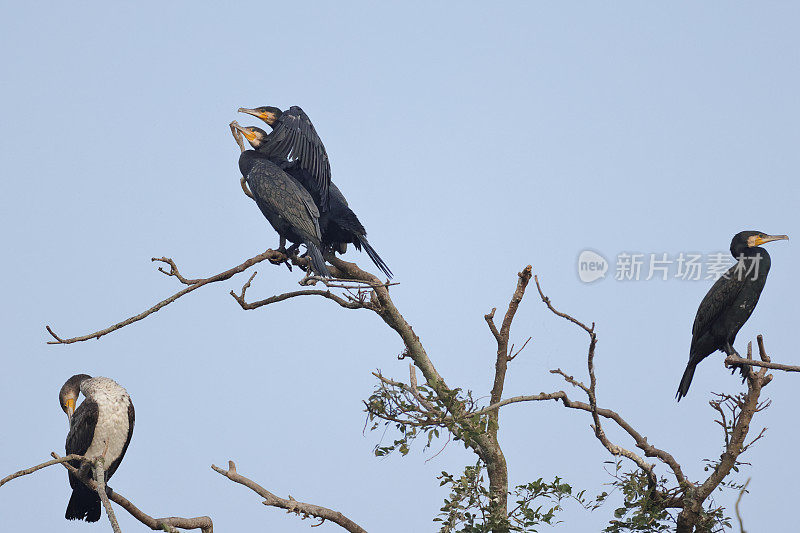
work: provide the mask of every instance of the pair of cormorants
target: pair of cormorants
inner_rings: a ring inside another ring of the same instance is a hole
[[[132,436],[135,418],[134,407],[126,390],[111,379],[103,377],[92,377],[85,374],[78,374],[69,378],[60,390],[59,401],[62,409],[67,414],[70,427],[66,441],[66,453],[82,455],[90,460],[102,455],[106,466],[105,480],[110,479],[119,466],[126,452]],[[65,519],[95,522],[100,518],[101,501],[97,493],[88,487],[70,472],[68,476],[72,492],[65,514]],[[92,478],[90,465],[79,461],[70,461],[71,465],[79,469],[82,475]],[[80,393],[84,394],[85,400],[76,408],[76,403]]]
[[[341,192],[331,180],[330,166],[326,150],[309,118],[300,107],[294,106],[284,112],[275,107],[264,106],[252,109],[240,107],[239,111],[259,118],[272,128],[270,135],[258,127],[243,127],[234,122],[230,125],[248,140],[253,149],[243,151],[239,159],[239,168],[260,210],[280,236],[279,250],[291,254],[303,243],[306,247],[314,272],[321,276],[330,277],[323,256],[324,251],[344,253],[349,242],[359,250],[363,249],[382,272],[391,278],[392,272],[367,240],[365,229]],[[287,240],[294,244],[288,250],[284,247]]]
[[[766,281],[771,265],[771,258],[765,249],[759,245],[778,240],[788,239],[787,235],[769,235],[759,231],[743,231],[733,237],[729,251],[738,262],[716,281],[701,302],[693,324],[689,361],[681,380],[676,396],[678,401],[687,395],[697,364],[706,357],[717,350],[723,351],[728,355],[738,355],[733,346],[736,335],[754,311]],[[749,375],[750,370],[749,365],[740,365],[739,369],[744,379]]]

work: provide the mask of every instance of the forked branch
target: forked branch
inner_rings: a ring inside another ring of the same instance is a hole
[[[160,262],[170,267],[169,271],[159,266],[158,271],[168,276],[175,278],[186,287],[144,311],[103,329],[88,334],[70,338],[59,337],[48,324],[45,328],[55,340],[47,344],[68,344],[99,338],[143,319],[191,292],[206,285],[226,280],[246,270],[252,266],[267,260],[274,264],[279,264],[288,262],[303,267],[307,267],[307,259],[295,256],[289,257],[279,251],[269,249],[264,252],[247,260],[232,268],[207,278],[189,279],[184,277],[179,271],[174,261],[170,258],[151,258],[152,262]]]
[[[741,365],[747,365],[764,368],[789,372],[800,372],[800,366],[790,365],[778,363],[773,363],[766,353],[763,343],[763,338],[760,334],[757,339],[761,360],[754,360],[751,355],[752,351],[752,347],[748,345],[748,354],[747,358],[743,358],[733,355],[726,358],[724,362],[726,366]]]
[[[600,417],[612,420],[631,437],[646,457],[656,457],[671,469],[678,483],[678,491],[655,492],[665,509],[671,507],[682,509],[677,518],[677,533],[690,533],[702,521],[704,502],[739,463],[737,458],[750,446],[763,436],[763,430],[749,443],[745,443],[753,415],[767,407],[769,402],[759,402],[761,390],[773,377],[766,373],[770,362],[763,345],[763,338],[759,335],[757,339],[762,365],[752,359],[752,347],[748,345],[748,357],[742,361],[753,366],[762,366],[757,372],[751,372],[747,380],[748,391],[737,396],[721,395],[719,400],[710,404],[722,415],[719,423],[725,431],[725,448],[707,479],[700,483],[694,483],[686,478],[680,465],[671,454],[654,446],[616,412],[598,407],[596,401],[596,378],[594,368],[594,359],[597,340],[594,323],[590,326],[554,308],[549,298],[544,295],[538,280],[535,278],[540,297],[550,311],[560,317],[565,318],[585,331],[590,338],[587,360],[590,382],[588,386],[576,380],[559,369],[550,371],[560,375],[568,382],[584,391],[589,399],[589,404],[569,400],[565,395],[559,398],[566,407],[589,411],[593,416],[595,435],[612,454],[625,456],[635,462],[640,469],[647,473],[651,486],[655,491],[656,479],[653,471],[654,465],[646,463],[640,456],[609,441],[600,425]],[[726,416],[726,408],[730,413],[730,420]],[[732,362],[739,362],[739,358],[734,358]]]

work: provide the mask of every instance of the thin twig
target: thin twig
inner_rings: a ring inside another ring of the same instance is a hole
[[[743,525],[743,521],[740,512],[739,506],[742,499],[750,482],[751,478],[748,478],[744,485],[742,486],[735,504],[735,512],[740,528],[740,533],[746,533]]]
[[[525,348],[528,344],[529,342],[532,338],[530,335],[525,341],[521,347],[516,352],[512,352],[514,347],[513,344],[510,350],[511,354],[511,355],[508,356],[508,361],[511,361],[517,357]]]

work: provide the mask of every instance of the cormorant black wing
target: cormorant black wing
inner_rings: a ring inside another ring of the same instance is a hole
[[[96,402],[87,398],[78,406],[74,412],[71,420],[69,432],[67,436],[65,449],[67,454],[85,454],[92,442],[96,425],[98,420],[99,412],[98,406]]]
[[[312,176],[312,188],[310,192],[319,199],[321,210],[327,211],[329,203],[329,192],[331,177],[331,172],[327,152],[310,119],[300,107],[294,105],[282,114],[273,126],[273,131],[268,135],[265,145],[260,150],[271,158],[297,160],[300,167]]]
[[[247,180],[257,204],[268,219],[267,212],[276,213],[296,228],[301,236],[317,244],[321,242],[321,234],[318,222],[319,211],[309,193],[295,180],[273,163],[263,159],[255,162],[248,173]]]
[[[99,415],[99,410],[96,402],[87,398],[74,411],[70,424],[70,429],[67,436],[65,448],[66,453],[84,455],[88,450],[92,442]],[[68,478],[73,493],[64,516],[68,519],[87,519],[87,521],[97,521],[99,517],[99,498],[69,471]],[[81,470],[84,475],[91,475],[91,471],[79,461],[70,461],[70,465]]]
[[[733,265],[725,274],[717,280],[701,302],[696,315],[692,330],[693,340],[699,337],[708,330],[711,325],[721,313],[732,305],[744,286],[744,280],[742,276],[736,272],[736,268],[742,268],[737,265]]]

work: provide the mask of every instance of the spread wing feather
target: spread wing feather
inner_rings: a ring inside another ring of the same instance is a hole
[[[297,160],[300,167],[312,175],[312,194],[318,198],[323,211],[327,210],[329,203],[328,199],[331,177],[331,172],[327,152],[310,119],[300,107],[294,106],[281,114],[272,131],[267,138],[263,151],[268,153],[270,158]]]

